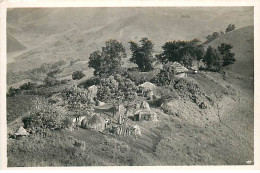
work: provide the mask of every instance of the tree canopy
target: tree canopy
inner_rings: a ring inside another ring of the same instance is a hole
[[[206,65],[208,69],[219,71],[221,67],[221,61],[220,57],[221,58],[219,53],[218,50],[210,46],[207,49],[206,53],[203,60]]]
[[[97,50],[91,54],[90,53],[89,62],[89,67],[91,67],[95,69],[94,74],[96,76],[102,76],[100,77],[106,76],[110,76],[110,75],[115,73],[121,67],[122,63],[121,59],[126,57],[125,49],[123,45],[119,42],[116,40],[110,40],[105,43],[105,47],[102,47],[102,51]]]
[[[149,71],[153,69],[152,63],[155,61],[155,58],[153,58],[152,54],[154,51],[153,47],[154,45],[152,42],[152,41],[145,37],[146,38],[142,38],[139,42],[142,44],[140,45],[139,46],[136,42],[132,41],[128,42],[130,43],[130,49],[132,53],[132,58],[131,56],[130,61],[136,64],[137,64],[138,68],[142,71]]]
[[[203,45],[201,45],[199,40],[195,39],[194,40],[188,41],[171,41],[167,42],[162,46],[163,52],[163,53],[158,56],[157,57],[163,62],[169,62],[167,61],[175,62],[175,61],[180,63],[185,66],[188,67],[191,65],[193,60],[198,60],[203,58],[204,54],[204,52]]]
[[[233,46],[229,44],[223,43],[219,46],[218,45],[218,50],[222,56],[223,62],[222,66],[224,67],[235,63],[236,59],[235,58],[235,54],[231,52],[231,50]]]

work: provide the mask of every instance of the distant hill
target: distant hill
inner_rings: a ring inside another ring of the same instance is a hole
[[[196,38],[204,41],[207,35],[215,31],[225,30],[226,26],[231,23],[235,24],[237,28],[253,25],[253,11],[251,7],[221,8],[177,8],[51,8],[17,9],[9,10],[7,14],[7,31],[23,45],[27,48],[27,51],[22,52],[11,58],[15,59],[8,64],[8,71],[18,72],[25,71],[39,67],[44,63],[49,63],[56,62],[62,59],[68,62],[74,59],[79,59],[88,61],[89,55],[94,51],[102,48],[106,40],[111,39],[116,39],[122,42],[126,49],[128,59],[131,55],[128,42],[131,40],[137,41],[146,36],[154,42],[156,52],[161,51],[161,47],[166,41],[175,40],[188,40]],[[9,49],[14,45],[10,44]],[[126,62],[125,65],[132,65]],[[127,62],[127,59],[123,61]]]
[[[205,45],[207,46],[211,46],[216,48],[222,43],[227,43],[232,45],[233,46],[232,50],[235,54],[236,61],[234,65],[232,65],[231,70],[236,73],[248,76],[253,76],[254,74],[254,27],[252,26],[247,26],[228,33],[221,36],[209,43]]]
[[[7,34],[7,52],[9,52],[7,53],[20,51],[25,49],[27,48],[23,45],[16,39],[11,35],[9,34]]]

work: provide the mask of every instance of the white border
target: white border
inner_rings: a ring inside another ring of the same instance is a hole
[[[46,169],[58,170],[62,169],[71,170],[77,169],[82,170],[95,170],[114,171],[115,169],[130,170],[149,170],[154,171],[174,169],[182,170],[191,169],[199,170],[202,169],[219,169],[223,170],[230,169],[242,170],[255,169],[260,169],[260,137],[259,132],[260,128],[259,109],[256,104],[259,103],[260,94],[259,87],[260,89],[259,76],[260,62],[259,58],[255,57],[260,57],[260,39],[259,29],[260,9],[260,1],[256,0],[234,0],[230,1],[226,0],[187,0],[183,1],[177,0],[105,0],[54,0],[16,0],[2,1],[0,0],[1,9],[0,10],[1,35],[0,36],[1,40],[0,55],[0,102],[1,106],[0,113],[0,152],[0,163],[2,169],[14,170],[27,169],[33,170],[37,169],[48,170]],[[7,168],[7,152],[6,145],[7,141],[6,103],[6,35],[6,9],[9,8],[36,7],[181,7],[194,6],[254,6],[254,51],[255,58],[254,60],[255,77],[254,120],[254,133],[255,141],[254,146],[255,152],[254,159],[255,165],[241,166],[152,166],[148,167],[144,166],[140,167],[114,167],[110,166],[106,167],[43,167],[21,168]]]

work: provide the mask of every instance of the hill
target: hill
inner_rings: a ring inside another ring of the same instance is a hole
[[[155,45],[156,51],[160,51],[162,44],[168,40],[187,40],[197,38],[204,40],[206,36],[214,31],[224,30],[228,24],[234,23],[238,28],[253,24],[253,12],[251,7],[246,8],[174,8],[56,8],[22,9],[15,9],[8,11],[7,18],[8,27],[7,30],[20,42],[28,48],[28,51],[20,54],[15,57],[15,62],[8,64],[8,71],[23,71],[38,67],[45,62],[54,62],[60,59],[68,60],[75,59],[83,59],[87,60],[90,53],[102,47],[107,39],[117,39],[123,43],[127,50],[128,56],[130,56],[128,40],[132,40],[136,41],[145,36],[151,39]],[[237,16],[241,16],[236,21]]]
[[[216,48],[222,43],[227,43],[232,45],[233,46],[232,50],[235,54],[236,61],[234,65],[232,65],[231,70],[232,71],[239,74],[253,77],[254,75],[254,27],[252,26],[248,26],[233,31],[226,34],[222,35],[216,39],[205,45],[207,46],[211,46]]]
[[[7,53],[20,51],[25,49],[27,48],[23,45],[11,35],[7,33]]]

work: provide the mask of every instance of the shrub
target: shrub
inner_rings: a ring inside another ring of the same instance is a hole
[[[72,78],[73,80],[77,80],[81,79],[86,75],[81,71],[75,71],[74,73],[73,71]]]
[[[29,82],[27,83],[25,83],[19,87],[21,90],[29,90],[34,88],[38,85],[37,84]]]
[[[14,88],[11,86],[8,91],[7,96],[8,97],[12,97],[18,94],[19,93],[19,89]]]
[[[153,79],[153,82],[157,83],[159,85],[170,85],[174,84],[175,76],[175,69],[172,65],[171,67],[171,63],[168,63],[164,65],[164,66],[157,75],[155,79]]]
[[[100,82],[100,78],[96,77],[91,77],[91,78],[84,81],[79,84],[78,83],[78,87],[82,87],[87,89],[88,88],[93,85],[98,85]]]
[[[131,101],[135,100],[137,88],[135,84],[129,79],[117,74],[118,75],[112,76],[108,77],[110,78],[105,78],[101,79],[100,86],[99,84],[97,95],[98,99],[102,101],[112,100],[123,101]]]
[[[24,126],[32,133],[35,133],[42,132],[41,128],[42,129],[60,129],[64,127],[64,121],[66,116],[63,113],[62,115],[63,112],[51,105],[46,103],[42,108],[31,112],[30,115],[24,118],[23,119]]]
[[[154,70],[147,72],[140,72],[139,70],[136,70],[128,72],[129,76],[128,74],[129,79],[131,79],[131,81],[132,81],[137,85],[143,84],[145,82],[150,82],[155,78],[156,78],[157,73],[158,75],[158,71]]]

